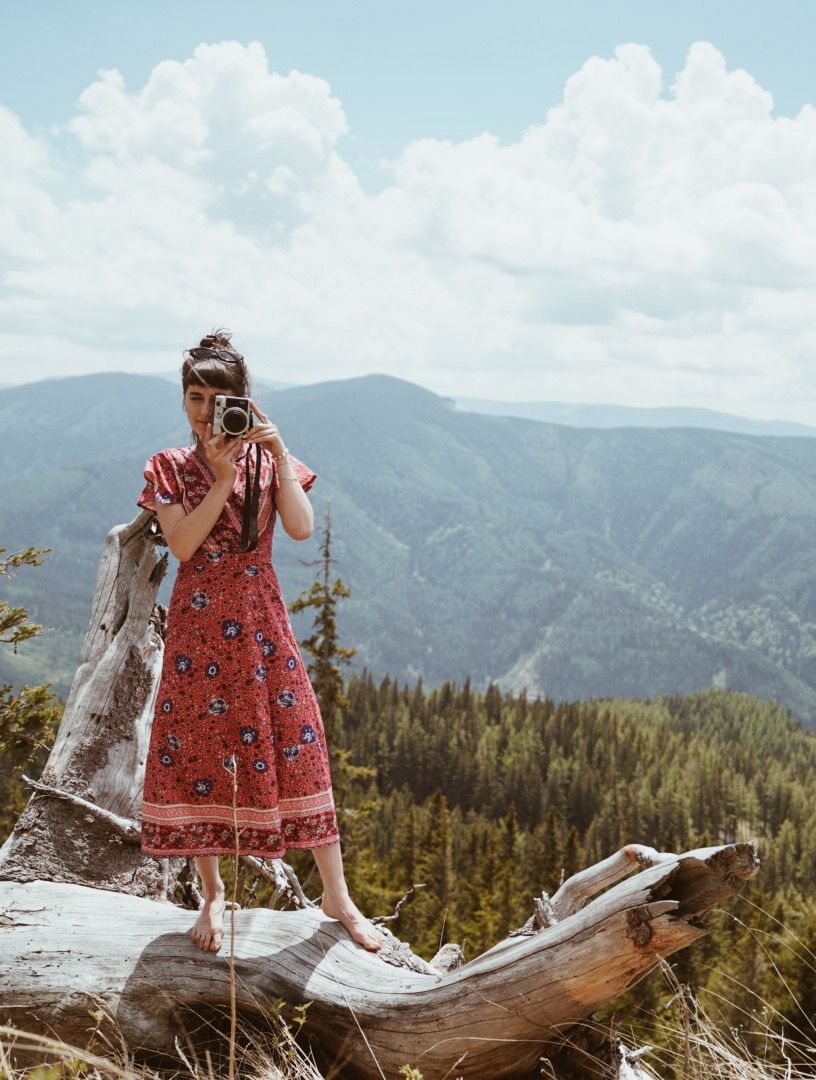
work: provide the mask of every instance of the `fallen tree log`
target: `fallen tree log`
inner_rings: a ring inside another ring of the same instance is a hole
[[[753,845],[742,844],[669,856],[614,885],[554,925],[515,934],[478,957],[447,972],[404,968],[397,941],[375,954],[354,942],[339,923],[312,907],[301,911],[245,910],[235,912],[234,951],[238,1009],[245,1015],[260,1014],[271,1000],[310,1001],[308,1030],[334,1066],[364,1078],[397,1077],[400,1064],[414,1064],[427,1080],[441,1080],[459,1059],[455,1075],[484,1078],[514,1077],[533,1068],[542,1056],[553,1057],[569,1029],[642,978],[660,960],[703,935],[702,916],[757,870]],[[190,913],[171,904],[65,883],[0,881],[0,1015],[28,1023],[41,1018],[70,1042],[88,1027],[88,1009],[104,1001],[129,1046],[172,1054],[181,1011],[229,1005],[230,917],[221,954],[204,954],[189,940]],[[629,847],[613,858],[619,875],[639,867],[640,850]],[[601,877],[584,878],[590,896]]]
[[[387,943],[377,954],[367,951],[308,898],[286,862],[248,859],[243,863],[275,884],[273,902],[284,897],[296,910],[252,908],[227,913],[221,953],[202,953],[188,937],[198,896],[190,859],[156,860],[140,854],[138,820],[144,761],[163,649],[164,608],[154,600],[168,561],[156,555],[152,516],[144,513],[131,524],[111,530],[100,565],[88,634],[54,747],[40,781],[31,780],[32,798],[0,852],[0,1015],[28,1030],[45,1030],[80,1045],[90,1010],[102,1003],[131,1049],[174,1056],[181,1022],[204,1009],[223,1010],[230,1005],[230,953],[234,956],[237,1009],[245,1017],[261,1017],[271,1001],[310,1002],[306,1029],[319,1060],[345,1077],[395,1078],[402,1064],[414,1064],[426,1079],[520,1077],[546,1057],[554,1061],[578,1024],[645,976],[659,961],[704,934],[704,914],[758,871],[754,845],[738,844],[675,855],[632,844],[571,878],[550,898],[542,893],[527,924],[467,964],[457,946],[446,945],[430,963],[417,956],[376,917]],[[609,1077],[634,1070],[610,1043]],[[100,728],[106,732],[105,752],[100,755]]]

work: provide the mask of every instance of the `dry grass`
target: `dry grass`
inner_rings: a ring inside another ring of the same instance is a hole
[[[83,1049],[46,1036],[30,1034],[10,1026],[0,1026],[0,1080],[227,1080],[233,1074],[241,1080],[338,1080],[337,1074],[323,1075],[295,1038],[306,1020],[306,1007],[295,1010],[295,1021],[284,1019],[286,1007],[281,1000],[265,1010],[265,1015],[250,1027],[239,1020],[233,1033],[213,1028],[212,1046],[202,1050],[201,1027],[197,1032],[197,1051],[187,1036],[177,1038],[178,1064],[173,1068],[152,1066],[136,1058],[126,1045],[111,1016],[102,1009],[90,1013],[89,1039]],[[794,1040],[775,1031],[770,1023],[752,1016],[751,1029],[742,1031],[724,1026],[687,988],[678,983],[668,963],[661,964],[671,992],[666,1012],[660,1017],[662,1046],[621,1053],[620,1080],[776,1080],[816,1080],[816,1048],[809,1040]],[[588,1022],[576,1028],[575,1035],[609,1036],[609,1028]],[[403,1080],[423,1080],[421,1072],[406,1065],[399,1071]],[[558,1073],[542,1060],[542,1069],[534,1075],[558,1080]],[[16,1052],[26,1053],[26,1060],[39,1059],[38,1064],[15,1064]],[[745,1036],[762,1043],[762,1052],[748,1049]],[[597,1077],[610,1077],[610,1071],[596,1062]],[[579,1049],[580,1038],[573,1043]]]
[[[663,1080],[816,1080],[816,1048],[812,1023],[808,1022],[810,1033],[792,1025],[759,995],[741,985],[748,999],[753,998],[757,1008],[740,1010],[746,1022],[737,1026],[729,1025],[721,1008],[726,1007],[733,1012],[735,1005],[714,992],[701,989],[696,995],[686,986],[679,983],[665,959],[660,965],[672,995],[658,1018],[653,1015],[649,1018],[654,1030],[659,1030],[662,1046],[649,1048],[649,1053],[639,1060],[646,1080],[654,1076]],[[633,1032],[629,1032],[630,1041],[637,1040]]]
[[[263,1016],[250,1026],[239,1021],[228,1036],[212,1021],[198,1016],[195,1044],[185,1030],[176,1037],[176,1066],[150,1064],[144,1055],[137,1055],[128,1047],[113,1017],[103,1006],[89,1013],[89,1037],[84,1047],[75,1046],[56,1038],[27,1032],[9,1025],[0,1025],[0,1080],[225,1080],[233,1073],[243,1080],[327,1080],[295,1038],[306,1019],[307,1005],[294,1008],[294,1018],[285,1019],[289,1008],[282,1000],[265,1007]]]

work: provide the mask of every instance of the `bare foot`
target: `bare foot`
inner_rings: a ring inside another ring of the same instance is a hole
[[[223,915],[225,907],[224,890],[223,887],[210,898],[205,897],[205,902],[201,909],[197,920],[190,932],[193,942],[204,951],[216,951],[220,949],[223,936]]]
[[[359,910],[352,900],[347,896],[341,900],[324,897],[321,903],[321,910],[328,916],[339,920],[346,927],[353,939],[373,952],[379,950],[385,942],[385,937],[380,932]]]

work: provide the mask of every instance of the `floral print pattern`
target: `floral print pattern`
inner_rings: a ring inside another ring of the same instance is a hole
[[[239,458],[236,485],[210,534],[191,558],[180,563],[170,602],[164,656],[146,762],[141,814],[142,850],[158,857],[234,853],[233,795],[240,853],[280,859],[289,848],[310,848],[337,842],[339,835],[331,783],[330,764],[319,707],[295,640],[271,558],[275,520],[274,493],[280,484],[270,452],[262,450],[259,544],[251,553],[238,548],[241,531],[246,460]],[[170,503],[183,505],[188,513],[201,503],[215,478],[191,447],[162,450],[145,463],[145,486],[137,502],[146,511]],[[294,458],[295,472],[307,492],[317,474]]]

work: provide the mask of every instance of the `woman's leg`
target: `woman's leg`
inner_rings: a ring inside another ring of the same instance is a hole
[[[191,931],[192,940],[200,948],[206,951],[219,951],[223,934],[223,917],[225,902],[225,886],[220,876],[218,855],[195,857],[194,861],[201,880],[204,902],[198,918]]]
[[[359,910],[350,898],[343,871],[341,850],[339,841],[329,845],[320,846],[311,849],[323,883],[324,891],[321,907],[325,914],[342,922],[356,941],[373,951],[378,950],[384,942],[384,936]]]

